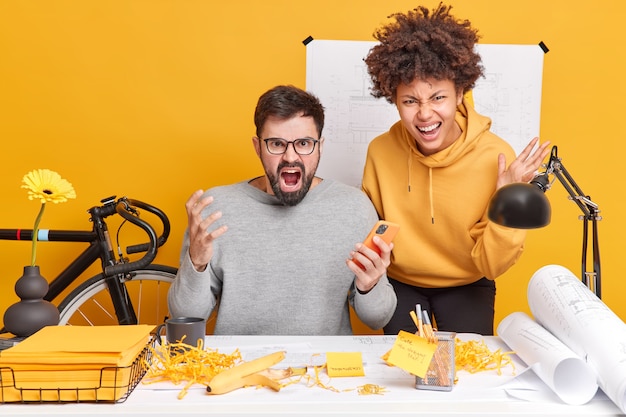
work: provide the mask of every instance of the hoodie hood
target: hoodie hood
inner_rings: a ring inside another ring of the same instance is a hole
[[[454,163],[476,147],[482,134],[490,129],[491,123],[491,119],[476,112],[472,106],[467,104],[465,97],[457,109],[455,120],[462,132],[458,139],[453,142],[449,147],[429,156],[422,154],[417,147],[415,140],[404,126],[400,120],[397,125],[401,130],[401,135],[405,143],[409,147],[408,158],[408,174],[407,183],[409,193],[411,190],[411,175],[413,162],[417,162],[429,168],[429,193],[431,217],[431,222],[434,223],[434,209],[432,179],[433,179],[433,168],[444,168]]]

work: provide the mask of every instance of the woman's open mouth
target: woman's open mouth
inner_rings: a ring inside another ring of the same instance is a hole
[[[421,135],[425,138],[432,138],[436,136],[437,135],[442,124],[443,123],[439,122],[426,126],[421,126],[423,127],[416,126],[417,129]]]

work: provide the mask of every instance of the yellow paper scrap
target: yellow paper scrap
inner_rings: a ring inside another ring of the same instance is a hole
[[[327,372],[330,377],[340,377],[361,376],[365,376],[363,365],[361,352],[326,352]]]
[[[437,347],[436,343],[430,343],[424,338],[414,334],[403,331],[400,331],[386,361],[412,374],[423,378],[425,376],[433,356]]]

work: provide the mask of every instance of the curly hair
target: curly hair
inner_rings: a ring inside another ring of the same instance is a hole
[[[421,6],[403,14],[398,12],[388,17],[396,20],[376,30],[373,35],[380,43],[371,48],[365,60],[373,85],[370,93],[377,98],[383,97],[393,105],[398,84],[409,84],[417,78],[422,79],[433,78],[437,80],[452,80],[456,88],[464,93],[472,89],[477,79],[484,74],[480,55],[474,51],[474,47],[479,38],[478,31],[471,27],[469,20],[458,20],[450,14],[451,7],[441,4],[431,12],[425,7]]]

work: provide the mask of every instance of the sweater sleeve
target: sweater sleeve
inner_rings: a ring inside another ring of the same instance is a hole
[[[204,272],[200,272],[196,271],[191,262],[188,249],[189,245],[187,234],[185,232],[185,239],[181,253],[181,259],[179,268],[175,279],[168,292],[168,305],[170,312],[173,317],[197,317],[208,318],[215,307],[217,302],[217,298],[215,294],[219,293],[217,289],[213,288],[218,286],[218,281],[212,272],[211,266],[209,264]]]
[[[387,324],[395,312],[397,301],[397,297],[393,288],[388,279],[387,274],[384,274],[373,288],[366,293],[362,293],[357,290],[354,282],[353,282],[349,296],[350,303],[354,309],[356,314],[361,321],[369,327],[374,330],[380,329]],[[370,205],[368,223],[372,225],[379,219],[378,214],[374,208]]]
[[[395,312],[397,301],[397,296],[385,273],[371,290],[364,294],[359,292],[353,284],[350,298],[351,304],[354,308],[356,314],[362,322],[372,329],[376,330],[381,328],[387,324]]]

